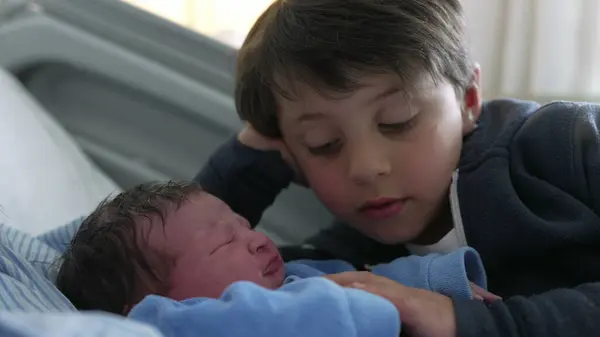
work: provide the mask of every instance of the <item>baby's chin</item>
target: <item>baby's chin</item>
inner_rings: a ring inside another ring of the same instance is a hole
[[[280,269],[276,274],[272,275],[269,277],[264,279],[265,283],[264,287],[270,289],[274,290],[279,288],[284,285],[285,277],[285,268]]]

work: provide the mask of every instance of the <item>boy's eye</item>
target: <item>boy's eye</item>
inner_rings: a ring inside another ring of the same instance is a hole
[[[337,153],[338,152],[340,148],[341,142],[340,140],[336,140],[334,141],[328,142],[322,145],[313,147],[309,146],[308,147],[309,152],[314,155],[329,155]]]
[[[382,131],[386,132],[390,132],[399,133],[408,131],[412,129],[416,124],[416,115],[409,120],[404,122],[398,123],[379,123],[379,127]]]

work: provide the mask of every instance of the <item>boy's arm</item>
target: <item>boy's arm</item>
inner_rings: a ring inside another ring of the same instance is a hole
[[[383,276],[410,287],[428,290],[443,294],[450,297],[460,299],[469,299],[473,298],[471,282],[484,289],[487,289],[486,277],[483,265],[478,253],[472,248],[466,247],[447,254],[431,254],[424,256],[413,255],[399,258],[390,263],[377,265],[371,268],[371,273]],[[350,263],[339,260],[325,260],[321,261],[311,260],[298,260],[286,264],[286,271],[288,275],[303,278],[354,271],[356,270]]]
[[[374,274],[383,276],[407,286],[433,291],[456,299],[470,299],[474,297],[472,283],[483,289],[487,289],[486,277],[483,264],[478,253],[473,248],[465,247],[447,254],[431,254],[424,256],[413,255],[399,258],[390,263],[377,265],[369,269]],[[304,278],[347,272],[356,270],[350,263],[339,260],[298,260],[286,264],[286,275]]]
[[[284,188],[288,187],[294,176],[293,170],[284,162],[279,151],[268,151],[256,150],[240,143],[236,135],[223,144],[215,151],[206,164],[193,180],[198,183],[207,191],[227,203],[233,211],[244,217],[254,226],[258,224],[264,211],[274,202],[275,198]]]
[[[600,284],[596,283],[578,286],[572,289],[559,289],[528,298],[522,297],[514,297],[504,301],[496,301],[486,305],[482,301],[454,300],[454,307],[458,331],[457,337],[562,337],[599,336],[600,329]]]
[[[398,337],[400,330],[399,314],[392,303],[382,298],[360,290],[343,288],[323,278],[313,278],[290,283],[277,290],[268,290],[249,282],[238,282],[229,287],[219,299],[196,298],[180,302],[157,296],[149,296],[133,309],[128,317],[156,326],[167,337],[182,337],[204,335],[228,337],[270,337],[295,337],[329,337],[333,336],[358,337]]]
[[[590,211],[572,215],[574,219],[565,219],[565,226],[586,234],[586,239],[591,246],[596,247],[600,246],[600,223],[596,222],[600,211],[600,106],[591,104],[564,103],[560,102],[544,107],[527,121],[515,137],[512,156],[527,162],[527,167],[543,179],[574,197],[571,201],[563,197],[563,202],[578,202],[585,203]],[[475,337],[484,335],[490,337],[541,337],[600,336],[600,282],[580,285],[573,288],[558,289],[528,298],[516,297],[492,303],[488,306],[478,301],[455,301],[454,306],[458,326],[458,337]],[[599,249],[590,249],[588,254],[600,254]]]
[[[469,299],[473,298],[471,282],[484,289],[487,289],[486,277],[483,265],[478,253],[472,248],[465,247],[447,254],[431,254],[424,256],[413,255],[396,259],[392,263],[378,265],[372,268],[372,273],[389,278],[407,286],[433,291],[457,299]]]

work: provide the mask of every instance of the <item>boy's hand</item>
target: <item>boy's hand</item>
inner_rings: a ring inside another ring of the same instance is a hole
[[[476,299],[489,303],[497,300],[501,300],[502,298],[482,288],[471,282],[470,282],[474,299]]]
[[[280,151],[284,154],[289,155],[286,148],[285,144],[282,139],[270,138],[262,135],[252,127],[249,123],[245,122],[244,126],[238,134],[238,140],[243,144],[249,147],[257,150],[268,151]]]
[[[246,122],[242,130],[238,134],[238,139],[242,144],[255,150],[268,151],[279,151],[283,159],[296,173],[295,182],[304,186],[308,186],[303,176],[298,169],[296,164],[289,152],[285,143],[282,139],[269,138],[262,135],[257,131],[248,123]]]
[[[385,298],[394,304],[399,311],[404,332],[411,337],[456,337],[457,333],[456,320],[452,301],[449,297],[425,290],[408,287],[390,279],[367,272],[348,272],[325,276],[330,280],[342,286],[361,289]]]

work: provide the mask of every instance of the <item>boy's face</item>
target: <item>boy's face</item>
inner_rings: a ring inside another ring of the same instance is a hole
[[[264,234],[251,229],[247,220],[236,214],[222,201],[207,193],[202,193],[193,196],[176,211],[169,212],[164,221],[164,227],[154,224],[148,235],[148,242],[154,251],[166,253],[171,259],[168,297],[177,300],[182,300],[194,297],[205,297],[218,298],[227,286],[237,281],[250,281],[267,288],[274,289],[282,285],[285,272],[283,262],[275,244]]]
[[[302,84],[296,84],[293,88],[297,98],[291,101],[278,96],[280,126],[288,148],[316,195],[334,214],[372,238],[387,244],[409,242],[418,237],[437,214],[446,200],[452,173],[456,169],[460,154],[463,135],[475,127],[462,108],[453,86],[444,82],[436,86],[429,76],[424,76],[417,81],[408,95],[402,90],[400,77],[390,74],[363,77],[360,82],[363,86],[350,93],[327,97]],[[478,110],[472,112],[477,116]]]

